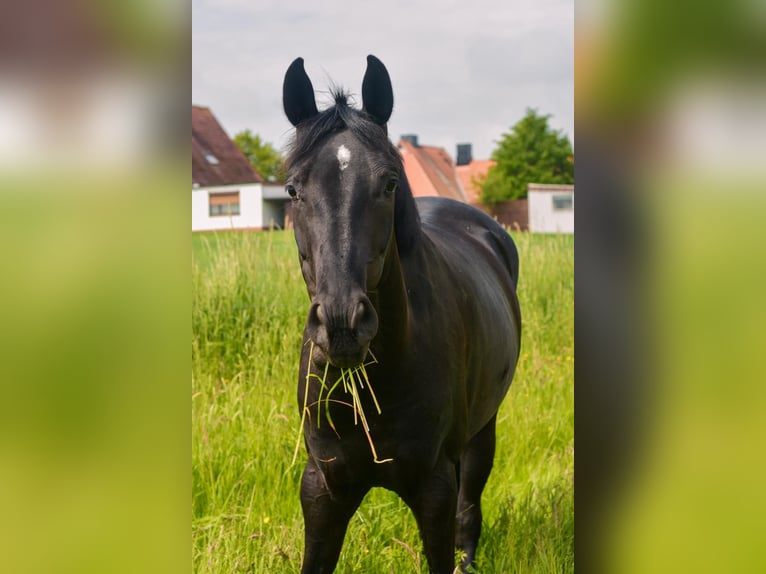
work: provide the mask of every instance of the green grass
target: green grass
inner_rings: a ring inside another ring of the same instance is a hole
[[[291,232],[193,234],[192,406],[193,410],[192,457],[193,487],[192,508],[193,562],[195,572],[292,573],[300,571],[303,529],[298,493],[305,453],[301,447],[296,464],[291,464],[300,421],[296,388],[302,330],[309,304]],[[514,234],[521,257],[520,299],[523,316],[522,354],[511,390],[499,411],[496,463],[483,497],[484,525],[477,562],[482,573],[565,573],[574,571],[573,432],[573,236]],[[374,488],[352,519],[336,572],[395,573],[428,572],[413,516],[395,494]]]

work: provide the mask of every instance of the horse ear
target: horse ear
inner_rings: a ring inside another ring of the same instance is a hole
[[[288,119],[294,127],[317,114],[318,110],[316,105],[313,86],[305,71],[303,58],[298,57],[292,62],[286,73],[283,85],[283,108]]]
[[[390,77],[384,65],[379,59],[372,55],[367,55],[367,67],[363,81],[362,90],[363,109],[372,116],[377,123],[382,125],[386,123],[390,117],[393,109],[393,92]]]

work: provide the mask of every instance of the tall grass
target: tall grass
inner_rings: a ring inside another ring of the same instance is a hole
[[[297,463],[291,465],[300,419],[296,389],[302,330],[309,303],[300,273],[292,236],[289,232],[193,234],[192,280],[193,284],[192,363],[193,452],[193,560],[195,572],[291,573],[300,571],[303,529],[298,493],[305,454],[300,450]],[[511,390],[499,412],[496,463],[483,497],[484,527],[477,559],[480,572],[490,573],[573,572],[573,237],[514,234],[522,260],[519,293],[523,316],[522,355]],[[427,571],[415,522],[406,506],[393,493],[374,488],[351,521],[337,572],[404,573]]]

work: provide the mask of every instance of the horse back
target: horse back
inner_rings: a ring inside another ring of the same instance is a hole
[[[517,249],[509,234],[498,222],[482,211],[464,203],[445,198],[431,197],[423,197],[416,200],[424,231],[429,238],[438,242],[439,237],[450,238],[452,244],[470,252],[477,249],[471,247],[471,241],[480,243],[501,261],[512,282],[514,299],[519,275],[519,258]],[[447,258],[451,250],[447,249],[443,253]]]

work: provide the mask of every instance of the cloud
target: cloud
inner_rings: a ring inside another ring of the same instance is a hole
[[[423,143],[442,145],[453,155],[456,142],[472,141],[476,157],[489,156],[499,135],[522,116],[527,105],[553,115],[555,126],[573,135],[573,4],[559,1],[509,3],[501,0],[432,2],[391,0],[384,5],[326,0],[321,3],[232,0],[198,0],[193,7],[193,98],[196,104],[209,105],[230,133],[249,127],[277,145],[283,145],[290,128],[281,111],[281,86],[285,69],[294,58],[302,55],[317,92],[326,91],[331,81],[359,94],[367,53],[377,54],[388,67],[395,90],[395,111],[389,128],[393,139],[404,133],[418,132]]]

